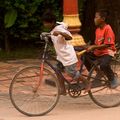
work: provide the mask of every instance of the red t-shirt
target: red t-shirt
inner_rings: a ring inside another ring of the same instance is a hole
[[[94,54],[97,56],[101,56],[107,54],[113,56],[114,56],[115,52],[116,52],[115,45],[115,36],[113,31],[110,25],[106,25],[101,29],[102,28],[97,28],[96,31],[96,35],[95,44],[97,45],[106,44],[111,46],[108,48],[100,49],[96,49],[94,50]]]

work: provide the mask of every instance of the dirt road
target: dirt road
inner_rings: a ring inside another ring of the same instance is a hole
[[[106,109],[99,107],[93,103],[89,96],[83,97],[81,97],[74,99],[68,96],[61,96],[59,102],[55,108],[48,114],[44,116],[34,117],[29,117],[22,114],[15,109],[11,103],[9,97],[8,90],[10,82],[12,78],[17,71],[18,70],[25,65],[32,64],[33,64],[32,61],[28,60],[27,62],[25,61],[12,62],[4,63],[0,63],[0,85],[0,120],[120,120],[120,107],[118,107]],[[4,80],[6,81],[1,81]],[[29,64],[26,64],[27,63]]]
[[[48,114],[44,116],[36,117],[29,117],[22,114],[17,111],[12,105],[7,94],[5,95],[0,94],[0,120],[75,120],[73,119],[78,120],[120,120],[120,107],[111,108],[107,109],[101,108],[97,106],[91,101],[89,97],[79,98],[75,99],[68,97],[69,96],[63,97],[61,96],[60,100],[57,106]]]

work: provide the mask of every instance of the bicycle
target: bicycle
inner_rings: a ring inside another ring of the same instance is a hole
[[[74,84],[70,84],[72,83],[64,77],[61,70],[57,69],[51,62],[51,60],[55,60],[57,62],[56,58],[53,57],[48,55],[48,51],[49,39],[50,34],[48,33],[43,33],[40,35],[41,39],[45,41],[45,44],[43,54],[41,60],[40,66],[29,66],[24,68],[17,73],[14,77],[10,85],[9,91],[10,97],[10,99],[14,107],[20,112],[25,115],[30,116],[41,116],[46,114],[50,112],[57,104],[61,94],[61,87],[65,87],[67,94],[74,98],[76,98],[80,96],[85,96],[80,93],[85,90],[85,83],[80,81]],[[90,91],[88,91],[88,94],[95,104],[104,108],[115,107],[119,105],[120,105],[120,89],[119,85],[116,89],[111,89],[109,85],[109,81],[102,71],[100,70],[99,66],[99,62],[94,62],[92,68],[88,74],[84,74],[84,60],[81,64],[80,69],[81,75],[87,79],[85,80],[88,80],[92,82],[92,86]],[[120,67],[120,62],[113,58],[112,63],[111,61],[111,66],[117,78],[120,79],[119,71]],[[79,55],[83,54],[87,51],[85,50],[81,50],[83,51],[76,53]]]

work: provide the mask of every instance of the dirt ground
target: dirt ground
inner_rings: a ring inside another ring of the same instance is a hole
[[[51,112],[44,116],[34,117],[29,117],[22,114],[15,109],[11,103],[8,92],[10,82],[16,72],[23,68],[25,66],[27,66],[33,64],[37,64],[40,62],[36,60],[34,60],[34,62],[31,60],[26,60],[22,61],[17,61],[1,62],[0,65],[0,120],[75,120],[73,119],[78,120],[120,120],[120,107],[110,108],[107,109],[99,107],[93,103],[89,96],[76,98],[72,98],[68,96],[61,96],[59,101],[57,105]]]
[[[73,119],[78,120],[120,120],[120,107],[111,108],[107,109],[101,108],[97,106],[88,98],[80,98],[74,99],[66,96],[66,97],[61,96],[61,97],[57,106],[48,114],[44,116],[34,117],[29,117],[22,114],[17,111],[12,105],[9,99],[8,95],[2,95],[1,93],[0,98],[0,120],[75,120]]]

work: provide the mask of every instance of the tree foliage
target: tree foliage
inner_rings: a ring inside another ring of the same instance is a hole
[[[16,47],[20,47],[29,43],[29,41],[31,45],[31,41],[35,41],[39,39],[39,35],[40,33],[43,29],[41,17],[44,12],[49,10],[55,12],[53,13],[57,16],[57,20],[62,20],[63,8],[63,0],[0,0],[0,14],[1,12],[0,19],[0,48],[7,50],[5,51],[10,51],[11,49]],[[120,8],[119,0],[114,1],[110,0],[78,0],[79,12],[82,24],[82,29],[81,33],[82,33],[84,38],[88,41],[92,41],[94,38],[94,33],[95,29],[94,22],[94,14],[96,9],[102,7],[106,8],[111,12],[110,21],[110,22],[113,27],[114,31],[115,31],[117,40],[119,41],[120,28],[120,21],[119,6]]]
[[[12,26],[15,22],[17,18],[17,11],[14,9],[12,9],[8,11],[5,15],[4,21],[5,27],[6,28],[8,28]]]
[[[1,0],[0,3],[0,11],[3,15],[4,16],[0,17],[1,26],[0,30],[2,33],[0,34],[1,38],[0,36],[1,47],[5,46],[6,50],[9,51],[12,47],[16,46],[17,48],[17,44],[23,44],[22,41],[31,40],[37,40],[39,37],[40,31],[43,29],[42,24],[41,17],[43,13],[46,10],[53,10],[56,15],[58,19],[61,19],[60,14],[62,9],[60,5],[61,5],[61,0]]]

